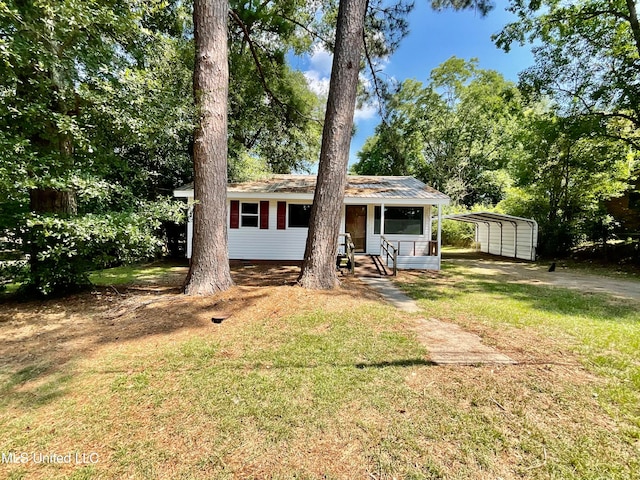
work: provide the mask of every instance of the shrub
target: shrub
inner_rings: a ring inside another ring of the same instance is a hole
[[[445,245],[465,248],[471,246],[475,239],[475,226],[469,223],[457,221],[444,221],[442,225],[442,244]],[[470,210],[458,205],[452,205],[445,208],[444,213],[447,214],[468,213]]]
[[[94,270],[155,257],[164,251],[165,244],[161,234],[161,221],[171,219],[179,221],[184,211],[182,204],[166,201],[142,204],[137,211],[91,214],[64,218],[54,215],[29,214],[24,227],[25,251],[30,268],[22,272],[23,278],[17,278],[24,283],[25,288],[45,295],[64,293],[89,285],[88,273]]]

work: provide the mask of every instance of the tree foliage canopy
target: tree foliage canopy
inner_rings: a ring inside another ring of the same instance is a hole
[[[0,30],[3,38],[0,101],[0,139],[3,239],[17,239],[16,245],[31,255],[31,269],[27,278],[40,292],[47,293],[86,281],[86,266],[100,266],[132,257],[123,251],[153,253],[156,248],[157,221],[162,218],[175,218],[173,209],[150,208],[147,201],[156,199],[158,192],[147,180],[165,169],[175,171],[175,166],[157,161],[157,152],[146,150],[151,135],[144,135],[150,109],[140,109],[140,95],[154,90],[143,82],[153,79],[158,71],[140,72],[154,62],[151,52],[166,45],[168,29],[175,28],[178,9],[162,9],[166,2],[150,1],[135,8],[126,0],[67,1],[63,2],[16,0],[3,3]],[[103,240],[119,238],[123,243],[115,249],[104,248],[101,256],[101,241],[91,241],[99,232],[104,233]],[[48,195],[57,199],[44,211],[37,202]],[[159,104],[160,112],[154,112],[161,118],[171,106]],[[62,210],[57,201],[66,198],[66,207]],[[157,216],[150,220],[144,212],[154,212]],[[157,31],[150,32],[149,25],[154,25]]]
[[[492,174],[503,169],[509,160],[509,149],[504,147],[511,141],[512,125],[521,112],[518,89],[496,72],[479,69],[476,60],[467,61],[453,57],[432,71],[429,82],[426,86],[415,80],[405,80],[386,104],[387,120],[378,126],[374,136],[367,140],[353,169],[358,174],[413,175],[447,193],[455,202],[470,206],[477,203],[494,203],[502,198],[501,174]]]
[[[638,148],[639,143],[640,115],[640,30],[635,2],[631,0],[583,0],[568,3],[557,0],[545,0],[534,2],[517,0],[512,2],[511,11],[517,15],[518,20],[507,25],[494,39],[498,46],[508,51],[513,43],[533,42],[535,64],[520,74],[521,86],[525,93],[543,95],[553,99],[559,106],[561,116],[589,116],[607,129],[601,129],[600,134],[622,139]]]
[[[192,91],[193,59],[193,30],[190,4],[177,0],[97,0],[93,1],[11,0],[0,3],[0,237],[8,250],[20,250],[32,258],[24,278],[44,293],[87,281],[85,270],[156,254],[162,246],[160,220],[177,221],[179,211],[164,200],[176,186],[190,181],[194,115]],[[307,167],[319,148],[319,120],[318,101],[301,76],[286,64],[285,53],[290,47],[302,52],[311,42],[284,18],[307,9],[303,2],[295,1],[266,5],[237,3],[231,6],[239,22],[229,32],[229,49],[232,60],[230,175],[236,179],[267,172],[286,172]],[[38,211],[33,199],[50,195],[68,199],[66,211]],[[97,235],[105,241],[109,238],[124,242],[117,249],[106,248]],[[57,269],[65,274],[52,279],[41,277]]]
[[[564,253],[580,241],[601,239],[612,226],[605,208],[605,201],[622,193],[628,186],[626,181],[630,175],[630,149],[622,142],[593,135],[593,127],[590,122],[570,117],[562,117],[553,111],[536,111],[531,109],[526,114],[516,136],[520,148],[509,164],[509,170],[513,183],[499,207],[514,215],[536,218],[540,227],[540,251],[546,254]]]
[[[606,238],[614,230],[615,222],[604,207],[606,201],[623,193],[629,186],[638,165],[633,147],[628,142],[609,134],[611,125],[591,115],[571,115],[557,102],[547,99],[524,100],[518,88],[496,72],[479,69],[476,62],[452,58],[433,70],[426,86],[415,80],[404,81],[386,104],[387,119],[376,128],[375,134],[365,142],[353,170],[359,174],[413,175],[449,195],[457,206],[489,208],[493,206],[510,214],[535,218],[540,225],[541,251],[549,255],[565,252],[580,241]]]
[[[229,38],[230,88],[229,97],[230,115],[229,162],[231,179],[243,180],[252,173],[246,170],[259,161],[264,172],[289,173],[293,171],[308,170],[318,157],[323,114],[319,99],[310,90],[301,72],[292,70],[286,61],[286,55],[289,50],[299,53],[309,51],[314,40],[308,32],[299,28],[298,24],[312,23],[316,12],[315,7],[299,0],[289,0],[284,2],[262,3],[230,2],[230,13]]]

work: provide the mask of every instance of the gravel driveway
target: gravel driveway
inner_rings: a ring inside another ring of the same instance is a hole
[[[554,272],[549,272],[548,267],[530,263],[511,261],[497,257],[493,258],[447,258],[445,254],[442,262],[462,265],[469,267],[474,274],[491,276],[500,275],[508,276],[509,282],[544,285],[551,285],[593,293],[606,293],[618,298],[631,299],[640,301],[640,279],[618,279],[594,273],[588,273],[564,268],[559,264]]]

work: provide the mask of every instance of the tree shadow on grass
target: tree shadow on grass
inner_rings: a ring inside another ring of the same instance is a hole
[[[295,283],[299,270],[297,266],[265,265],[253,266],[241,265],[232,269],[236,287],[222,294],[206,297],[188,297],[180,293],[180,286],[184,278],[171,276],[172,282],[149,283],[141,282],[125,285],[96,287],[91,291],[54,299],[25,302],[8,302],[0,312],[0,391],[15,402],[39,406],[64,394],[64,385],[69,382],[77,371],[76,361],[100,355],[102,347],[149,340],[186,331],[203,331],[200,335],[212,340],[224,334],[227,323],[247,316],[257,304],[255,314],[270,318],[288,314],[297,304],[284,309],[278,302],[286,299],[291,291],[287,286]],[[343,288],[336,291],[310,293],[320,308],[326,297],[347,296],[355,298],[377,299],[376,295],[354,279],[348,278],[343,280]],[[215,319],[223,319],[222,325],[216,324]],[[273,288],[285,286],[285,290]]]
[[[72,374],[62,371],[55,371],[49,364],[41,364],[27,367],[9,375],[6,381],[0,387],[0,408],[12,404],[25,408],[41,407],[61,397],[67,392],[69,383],[73,377]]]
[[[386,368],[403,367],[426,366],[438,366],[435,362],[421,358],[413,358],[411,359],[404,359],[387,361],[373,362],[365,362],[356,364],[355,367],[359,369],[364,369],[375,368],[379,369]]]
[[[12,404],[39,407],[65,394],[67,385],[77,371],[76,361],[95,356],[104,346],[125,344],[174,334],[184,330],[203,330],[208,337],[223,334],[211,320],[223,316],[227,317],[244,308],[261,300],[266,295],[259,291],[243,292],[240,298],[190,297],[175,293],[145,292],[139,288],[125,294],[116,294],[107,288],[60,299],[12,304],[0,314],[0,405]]]
[[[265,363],[248,359],[246,361],[232,364],[234,369],[245,372],[250,371],[267,371],[290,370],[308,370],[326,368],[349,368],[353,367],[360,370],[369,369],[398,368],[421,366],[437,366],[437,363],[423,358],[410,358],[406,359],[388,360],[374,362],[361,362],[357,363],[341,362],[318,362],[311,359],[307,362],[274,362]],[[223,363],[216,366],[226,365]]]

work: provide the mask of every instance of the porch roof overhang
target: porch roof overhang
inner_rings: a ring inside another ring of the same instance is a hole
[[[348,183],[345,189],[344,204],[378,203],[388,205],[441,205],[449,203],[449,197],[412,177],[406,176],[348,176]],[[304,175],[274,175],[265,179],[243,183],[229,184],[227,190],[227,197],[231,199],[271,199],[284,200],[313,201],[316,182],[316,176]],[[188,184],[174,190],[174,196],[190,198],[194,196],[193,184]]]

